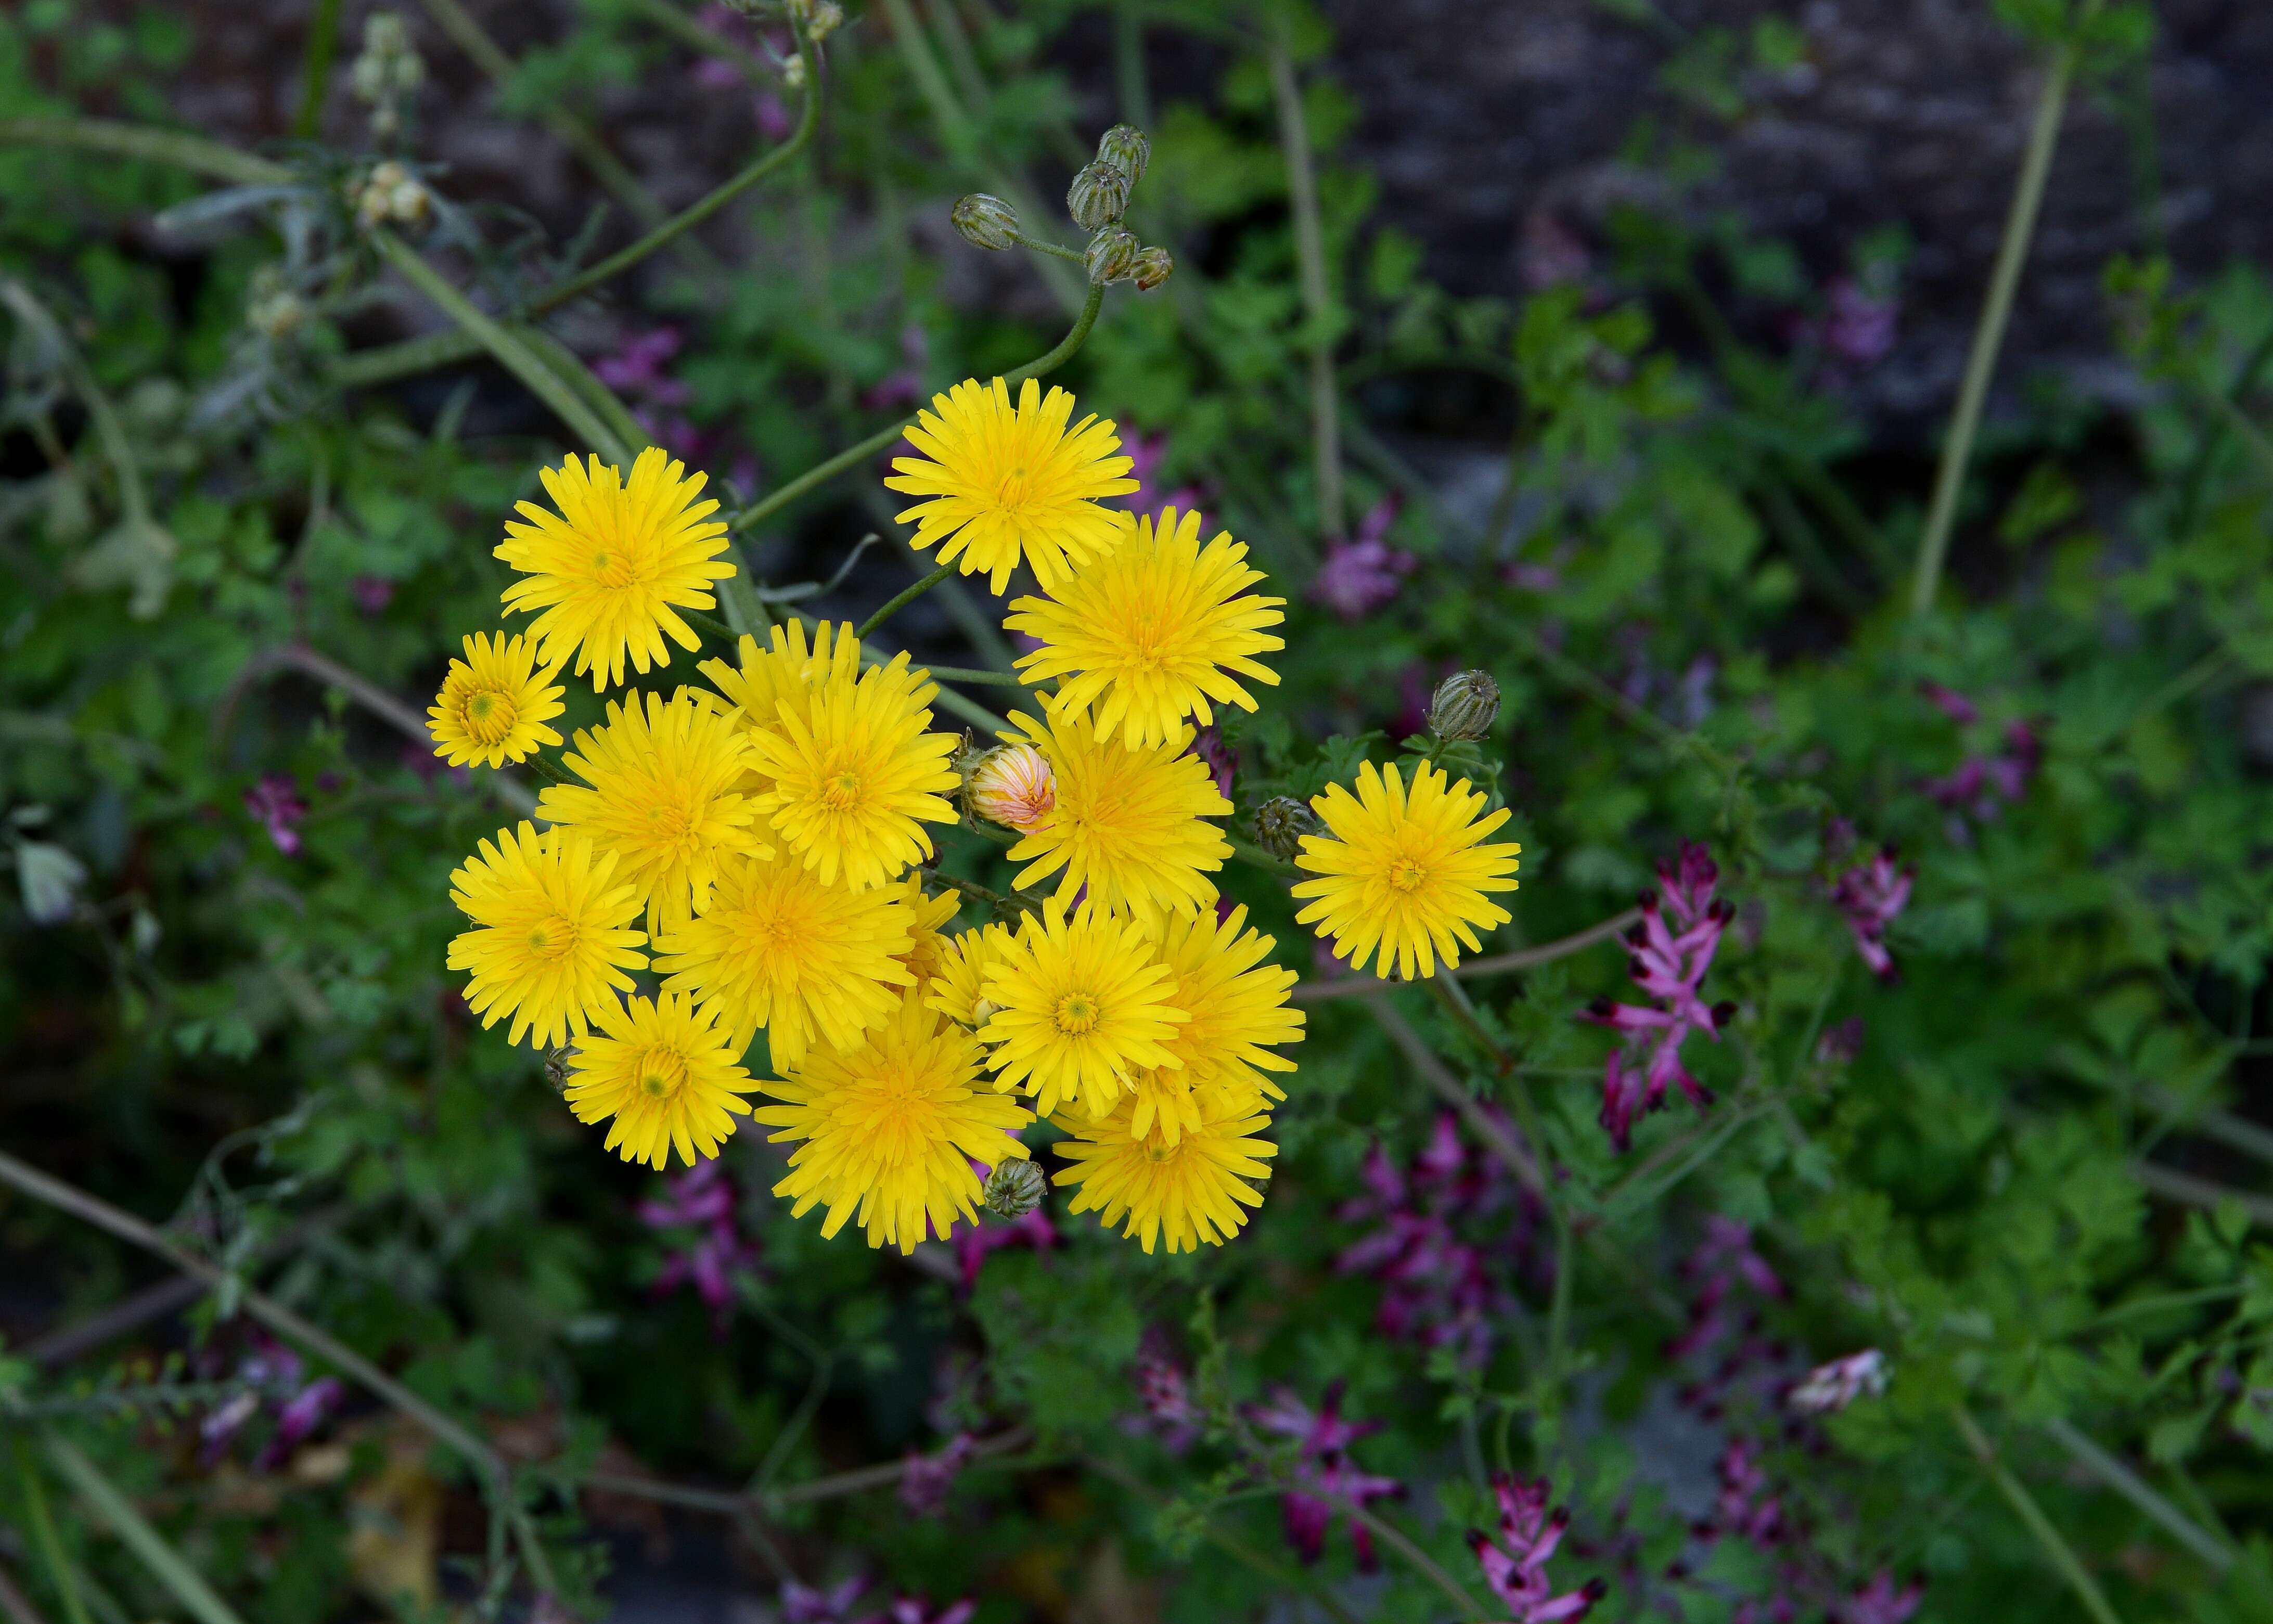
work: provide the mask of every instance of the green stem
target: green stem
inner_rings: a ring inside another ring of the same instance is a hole
[[[94,1464],[62,1436],[50,1431],[45,1433],[43,1442],[50,1459],[84,1500],[93,1506],[148,1571],[201,1624],[244,1624],[240,1616],[173,1547]]]
[[[955,567],[950,564],[941,564],[929,573],[890,599],[863,623],[856,631],[856,638],[864,640],[900,610],[925,595],[948,579]],[[989,673],[986,677],[993,681],[994,674]]]
[[[1962,1403],[1952,1406],[1952,1415],[1962,1437],[1980,1464],[2037,1541],[2051,1565],[2064,1578],[2097,1624],[2121,1624],[2099,1586],[2029,1492],[2003,1463],[1995,1448]]]
[[[1631,909],[1569,936],[1534,947],[1467,961],[1449,972],[1440,969],[1440,975],[1473,978],[1531,969],[1575,954],[1625,932],[1641,917],[1639,909]],[[1334,981],[1308,981],[1298,984],[1289,995],[1293,1002],[1310,1003],[1362,996],[1377,989],[1369,978],[1351,977]]]
[[[79,1595],[70,1562],[58,1537],[35,1466],[19,1434],[14,1447],[21,1489],[34,1538],[49,1573],[50,1585],[61,1599],[69,1624],[88,1624],[87,1615]]]
[[[1285,1590],[1299,1590],[1307,1595],[1339,1624],[1361,1624],[1358,1617],[1330,1589],[1308,1575],[1288,1568],[1206,1521],[1200,1525],[1201,1536],[1228,1555]],[[1169,1505],[1169,1497],[1118,1463],[1099,1456],[1086,1456],[1079,1463],[1084,1468],[1106,1478],[1157,1508]]]
[[[289,168],[196,136],[111,120],[22,118],[0,120],[0,141],[59,146],[167,163],[213,179],[237,185],[283,185],[296,178]]]
[[[1336,1505],[1354,1523],[1367,1529],[1379,1540],[1394,1550],[1454,1603],[1459,1620],[1479,1620],[1488,1617],[1460,1583],[1396,1525],[1353,1500],[1335,1497]]]
[[[1316,176],[1302,103],[1288,41],[1289,25],[1281,18],[1265,52],[1276,102],[1287,178],[1296,256],[1310,341],[1309,370],[1314,453],[1320,527],[1325,537],[1339,541],[1346,533],[1343,471],[1333,351],[1333,308],[1326,266]]]
[[[151,526],[151,512],[130,440],[114,407],[61,326],[25,287],[13,280],[0,280],[0,301],[22,322],[34,328],[57,354],[75,393],[79,395],[118,480],[120,502],[126,519],[139,528]]]
[[[295,138],[304,141],[314,140],[319,131],[326,90],[336,53],[341,0],[318,0],[311,18],[303,65],[302,95],[293,130]]]
[[[991,670],[939,665],[929,665],[925,668],[935,677],[942,681],[986,685],[998,685],[1023,688],[1026,685],[1014,674]]]
[[[2074,1459],[2221,1575],[2232,1568],[2235,1559],[2232,1550],[2201,1528],[2122,1463],[2061,1417],[2046,1423],[2046,1429]]]
[[[574,353],[541,329],[525,326],[510,330],[602,419],[628,453],[643,449],[652,443],[652,436],[618,396]]]
[[[753,527],[838,475],[866,461],[892,445],[917,419],[911,415],[816,466],[733,517],[729,528],[738,532]],[[1003,376],[1007,385],[1053,372],[1081,348],[1096,321],[1105,291],[1101,285],[1092,285],[1075,323],[1060,343],[1044,355]]]
[[[1227,834],[1226,838],[1237,857],[1251,865],[1277,875],[1293,878],[1302,878],[1304,872],[1292,861],[1280,858],[1235,835]]]
[[[1924,615],[1934,602],[1976,436],[2033,236],[2077,64],[2077,47],[2071,40],[2057,47],[2052,58],[1952,422],[1943,450],[1919,551],[1911,598],[1912,613]],[[2097,11],[2101,0],[2085,0],[2082,15],[2087,19]]]

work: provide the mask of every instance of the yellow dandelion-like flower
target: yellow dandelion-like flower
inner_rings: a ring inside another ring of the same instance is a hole
[[[737,790],[747,768],[747,739],[728,715],[684,688],[667,701],[653,692],[609,703],[605,727],[577,732],[565,765],[592,786],[551,785],[540,795],[538,816],[589,836],[597,849],[616,854],[619,877],[641,888],[650,936],[684,922],[711,881],[721,856],[732,852],[770,853],[752,802]]]
[[[1170,1001],[1189,1017],[1165,1045],[1183,1062],[1182,1075],[1191,1088],[1218,1085],[1258,1090],[1278,1100],[1286,1096],[1264,1072],[1293,1072],[1296,1063],[1274,1047],[1302,1041],[1306,1014],[1287,1000],[1298,978],[1294,970],[1264,962],[1276,945],[1273,937],[1247,927],[1247,909],[1242,905],[1219,920],[1211,909],[1189,919],[1169,919],[1164,925],[1158,955],[1171,973]]]
[[[908,946],[910,917],[901,893],[886,887],[857,894],[825,882],[791,857],[726,857],[695,916],[657,939],[655,969],[668,978],[664,990],[696,998],[720,1020],[738,1055],[763,1026],[776,1066],[797,1065],[817,1041],[847,1051],[889,1016],[913,978],[899,959]]]
[[[518,1044],[526,1031],[538,1047],[561,1044],[618,1007],[619,995],[634,985],[625,971],[645,967],[644,933],[630,926],[641,909],[639,888],[618,879],[614,854],[595,854],[589,838],[559,829],[539,833],[526,820],[514,830],[503,830],[451,875],[451,900],[476,925],[451,942],[446,961],[450,969],[471,972],[464,999],[486,1028],[510,1015],[509,1042]]]
[[[913,987],[923,989],[940,971],[951,947],[943,929],[960,912],[961,894],[951,887],[934,897],[926,894],[921,871],[911,871],[904,878],[900,894],[909,911],[909,946],[897,958],[911,974]]]
[[[626,657],[641,674],[670,664],[666,635],[691,652],[700,647],[698,636],[674,610],[682,607],[709,611],[716,602],[709,583],[732,576],[734,566],[718,559],[729,543],[725,524],[708,518],[719,505],[715,500],[695,501],[706,482],[657,447],[639,453],[628,481],[594,455],[581,463],[572,454],[559,469],[542,469],[540,478],[559,511],[557,514],[529,501],[515,505],[528,524],[509,520],[495,555],[524,575],[502,594],[506,611],[542,611],[531,628],[549,663],[559,664],[573,648],[577,676],[590,672],[595,692],[623,680]]]
[[[793,1199],[792,1216],[801,1216],[817,1203],[826,1204],[823,1238],[833,1238],[856,1213],[872,1248],[891,1244],[910,1254],[927,1231],[945,1239],[957,1218],[976,1224],[980,1185],[969,1163],[974,1158],[988,1165],[1028,1155],[1013,1136],[1033,1119],[1018,1104],[978,1089],[979,1055],[976,1039],[911,998],[858,1050],[844,1055],[816,1050],[784,1080],[763,1083],[763,1092],[787,1104],[757,1108],[753,1120],[777,1128],[769,1141],[799,1144],[774,1194]]]
[[[833,680],[852,681],[859,676],[859,645],[850,625],[818,624],[809,647],[804,624],[795,621],[769,629],[768,647],[746,634],[739,640],[737,666],[715,657],[698,667],[722,696],[739,709],[748,726],[757,729],[776,729],[779,706],[786,701],[799,716],[809,718],[811,695]],[[903,655],[888,670],[910,679],[909,687],[926,686],[919,702],[928,704],[937,687],[912,680],[917,674],[907,671]]]
[[[452,661],[428,717],[436,752],[453,767],[480,765],[491,767],[524,760],[542,745],[560,745],[561,736],[545,722],[562,713],[563,687],[550,683],[556,668],[538,666],[535,639],[501,634],[470,634],[462,640],[466,659]]]
[[[905,438],[924,458],[896,457],[887,487],[926,499],[895,516],[898,522],[917,521],[911,545],[919,552],[938,543],[942,565],[961,558],[961,574],[987,573],[993,592],[1001,595],[1022,555],[1046,589],[1069,569],[1111,551],[1128,532],[1128,514],[1099,505],[1103,499],[1138,490],[1112,423],[1091,415],[1068,429],[1075,399],[1061,387],[1042,394],[1036,380],[1024,381],[1015,409],[1003,378],[986,384],[968,379],[934,400]]]
[[[1167,508],[1155,520],[1139,517],[1130,540],[1058,586],[1045,586],[1050,596],[1018,598],[1004,625],[1039,639],[1044,646],[1016,662],[1030,682],[1058,677],[1062,702],[1094,707],[1099,738],[1122,737],[1134,746],[1157,745],[1173,737],[1184,718],[1213,721],[1212,700],[1254,711],[1257,703],[1239,677],[1275,686],[1279,676],[1253,656],[1285,647],[1283,639],[1262,629],[1282,623],[1284,600],[1248,592],[1264,575],[1246,564],[1247,549],[1221,531],[1201,550],[1199,514]]]
[[[908,686],[906,669],[896,660],[892,666],[864,671],[856,681],[836,673],[810,698],[808,714],[801,716],[789,705],[776,706],[776,726],[747,734],[756,770],[773,782],[754,805],[803,862],[832,884],[841,872],[850,888],[865,889],[887,883],[934,850],[922,822],[953,823],[957,814],[945,797],[959,782],[947,762],[957,742],[949,735],[927,731],[932,715],[922,698],[931,685]]]
[[[1258,1136],[1269,1127],[1269,1117],[1251,1109],[1254,1095],[1214,1087],[1198,1091],[1198,1118],[1171,1141],[1159,1129],[1141,1134],[1133,1130],[1133,1096],[1100,1121],[1056,1119],[1071,1137],[1054,1148],[1069,1164],[1054,1174],[1052,1182],[1076,1189],[1069,1213],[1098,1209],[1104,1227],[1123,1223],[1122,1236],[1137,1238],[1148,1255],[1164,1237],[1168,1252],[1196,1251],[1201,1242],[1219,1246],[1246,1224],[1246,1208],[1260,1207],[1264,1197],[1249,1181],[1269,1179],[1275,1143]]]
[[[1298,923],[1317,923],[1317,934],[1332,939],[1333,953],[1361,969],[1378,947],[1376,974],[1387,979],[1393,959],[1400,978],[1434,976],[1437,958],[1456,968],[1460,947],[1480,950],[1476,929],[1495,929],[1512,917],[1485,894],[1516,890],[1519,845],[1481,843],[1509,819],[1507,808],[1482,815],[1488,798],[1463,779],[1450,787],[1444,771],[1424,763],[1416,770],[1409,793],[1394,763],[1383,770],[1368,762],[1360,770],[1355,797],[1337,783],[1310,802],[1330,833],[1302,836],[1296,865],[1321,877],[1292,887],[1294,896],[1317,898],[1297,914]]]
[[[584,1038],[570,1059],[571,1075],[564,1096],[578,1120],[589,1124],[613,1118],[604,1148],[662,1171],[674,1146],[688,1166],[714,1156],[751,1106],[739,1096],[755,1088],[712,1014],[666,992],[659,1000],[638,997],[595,1018],[602,1035]]]
[[[1027,914],[1016,935],[1006,933],[988,945],[992,958],[982,980],[982,996],[995,1007],[983,1033],[1000,1089],[1023,1086],[1045,1116],[1079,1098],[1090,1116],[1106,1115],[1141,1069],[1181,1064],[1165,1045],[1186,1016],[1168,1002],[1169,973],[1155,960],[1153,945],[1141,926],[1086,908],[1070,919],[1054,902],[1039,914]]]
[[[1029,863],[1014,881],[1023,890],[1059,873],[1057,896],[1069,901],[1085,886],[1091,905],[1150,920],[1167,911],[1185,916],[1212,903],[1218,893],[1207,876],[1233,854],[1219,828],[1205,819],[1229,816],[1234,807],[1219,791],[1205,761],[1186,752],[1194,733],[1181,725],[1163,743],[1144,748],[1099,740],[1086,712],[1061,703],[1049,707],[1046,723],[1014,712],[1015,732],[1002,737],[1031,744],[1046,758],[1054,775],[1054,803],[1009,854],[1012,860]]]
[[[1176,1146],[1186,1130],[1197,1132],[1203,1128],[1202,1093],[1185,1072],[1157,1068],[1137,1073],[1130,1089],[1129,1136],[1139,1141],[1154,1136],[1165,1148]],[[1248,1110],[1262,1110],[1261,1098],[1252,1088],[1244,1089]]]
[[[983,998],[986,974],[998,959],[1000,943],[1011,933],[1001,924],[989,924],[946,939],[939,967],[924,984],[926,1003],[960,1025],[975,1029],[983,1027],[994,1007]]]

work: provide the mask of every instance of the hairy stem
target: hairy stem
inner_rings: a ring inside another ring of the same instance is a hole
[[[1630,909],[1584,930],[1540,946],[1467,961],[1449,972],[1440,969],[1439,974],[1474,978],[1530,969],[1569,956],[1623,933],[1641,918],[1639,909]],[[1290,991],[1289,1001],[1306,1004],[1373,995],[1384,990],[1384,984],[1373,977],[1351,977],[1338,980],[1302,982]]]
[[[890,599],[857,628],[856,638],[864,640],[903,608],[928,593],[931,589],[945,581],[954,571],[951,564],[941,564],[929,573]],[[999,674],[986,673],[985,680],[995,680]]]
[[[1276,103],[1287,176],[1295,249],[1310,341],[1309,376],[1317,492],[1322,532],[1329,540],[1339,540],[1347,534],[1342,459],[1333,351],[1333,307],[1327,273],[1315,170],[1302,99],[1284,20],[1272,33],[1266,54]]]

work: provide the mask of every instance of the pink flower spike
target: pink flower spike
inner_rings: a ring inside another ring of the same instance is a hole
[[[1494,1476],[1493,1486],[1501,1513],[1497,1538],[1479,1530],[1470,1530],[1467,1538],[1492,1594],[1509,1610],[1511,1624],[1557,1624],[1582,1618],[1608,1590],[1598,1577],[1577,1590],[1556,1596],[1545,1569],[1570,1522],[1568,1510],[1548,1511],[1549,1486],[1544,1478],[1526,1485],[1504,1473]]]
[[[308,810],[298,796],[294,780],[281,775],[266,775],[243,794],[244,809],[265,827],[276,849],[286,857],[296,857],[302,850],[302,842],[296,827]]]
[[[1834,882],[1831,900],[1848,923],[1858,954],[1879,978],[1892,981],[1898,974],[1883,939],[1890,924],[1903,912],[1910,897],[1915,877],[1914,869],[1895,869],[1894,848],[1888,847],[1877,853],[1869,863],[1849,869]]]
[[[1882,1569],[1869,1584],[1856,1592],[1836,1615],[1843,1624],[1904,1624],[1919,1608],[1923,1598],[1924,1583],[1916,1579],[1901,1590],[1896,1591],[1891,1573]]]
[[[1718,870],[1704,846],[1684,842],[1674,863],[1659,866],[1660,889],[1641,897],[1642,920],[1627,939],[1631,978],[1656,1003],[1647,1007],[1598,1000],[1578,1018],[1620,1032],[1629,1042],[1606,1062],[1601,1122],[1620,1152],[1629,1148],[1633,1120],[1662,1106],[1669,1085],[1677,1086],[1701,1111],[1713,1097],[1681,1062],[1680,1049],[1688,1033],[1697,1031],[1716,1043],[1720,1026],[1734,1013],[1733,1005],[1706,1006],[1699,990],[1735,910],[1727,901],[1715,899]]]
[[[971,1459],[974,1442],[968,1432],[959,1432],[941,1449],[929,1456],[911,1451],[906,1457],[898,1489],[898,1500],[911,1512],[919,1516],[934,1517],[943,1513],[953,1482]]]

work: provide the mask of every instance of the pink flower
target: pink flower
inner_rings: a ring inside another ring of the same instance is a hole
[[[1677,1084],[1700,1111],[1711,1104],[1712,1096],[1681,1063],[1680,1046],[1692,1029],[1717,1043],[1718,1029],[1734,1011],[1731,1005],[1705,1006],[1699,992],[1734,909],[1725,900],[1714,900],[1718,870],[1703,846],[1684,842],[1675,866],[1660,865],[1661,889],[1641,895],[1642,921],[1628,939],[1631,978],[1656,1003],[1641,1007],[1600,999],[1579,1018],[1623,1034],[1628,1042],[1607,1061],[1600,1121],[1621,1152],[1629,1148],[1632,1121],[1663,1106],[1668,1083]],[[1680,929],[1677,936],[1666,921],[1669,911]]]
[[[1950,834],[1958,843],[1968,843],[1970,836],[1961,818],[1967,815],[1978,823],[1994,819],[2005,803],[2018,803],[2041,763],[2042,743],[2026,722],[2014,721],[2004,729],[2004,748],[1992,753],[1969,753],[1950,775],[1925,780],[1919,786],[1924,792],[1953,812]],[[1980,710],[1964,695],[1939,684],[1922,683],[1919,689],[1928,701],[1962,728],[1980,722]]]
[[[1707,1217],[1704,1239],[1681,1266],[1681,1273],[1699,1286],[1698,1296],[1691,1305],[1691,1325],[1668,1345],[1668,1354],[1681,1358],[1718,1340],[1728,1328],[1722,1311],[1726,1298],[1739,1282],[1762,1296],[1781,1300],[1786,1288],[1752,1244],[1750,1225],[1716,1214]]]
[[[920,325],[911,322],[903,326],[901,337],[903,367],[881,378],[861,395],[861,405],[872,409],[911,408],[925,399],[924,370],[928,360],[927,335]]]
[[[1891,1574],[1882,1569],[1868,1585],[1857,1590],[1838,1613],[1842,1624],[1905,1624],[1921,1605],[1924,1587],[1922,1582],[1915,1580],[1897,1592]]]
[[[1854,278],[1842,276],[1830,286],[1823,329],[1823,342],[1829,354],[1857,369],[1869,369],[1884,361],[1895,348],[1901,307],[1899,299],[1876,296]]]
[[[1159,473],[1167,458],[1168,441],[1165,433],[1144,434],[1132,430],[1122,449],[1132,463],[1128,476],[1138,482],[1138,490],[1125,498],[1130,512],[1157,520],[1162,509],[1172,506],[1184,512],[1191,511],[1204,502],[1204,492],[1197,487],[1188,483],[1171,490],[1162,491]]]
[[[367,616],[379,616],[390,605],[396,590],[394,583],[383,578],[371,575],[359,575],[350,582],[350,595],[359,610]]]
[[[1155,1432],[1172,1454],[1182,1455],[1204,1432],[1204,1417],[1190,1396],[1189,1381],[1182,1367],[1164,1353],[1154,1350],[1140,1356],[1131,1375],[1144,1414],[1123,1418],[1123,1430],[1137,1433]]]
[[[1742,1439],[1729,1441],[1716,1469],[1720,1487],[1715,1504],[1714,1529],[1722,1534],[1734,1534],[1763,1549],[1774,1544],[1783,1530],[1780,1499],[1768,1492],[1767,1478],[1752,1456],[1753,1445]]]
[[[1327,1390],[1320,1410],[1314,1413],[1287,1389],[1276,1389],[1267,1403],[1249,1407],[1249,1418],[1263,1431],[1301,1441],[1299,1453],[1281,1502],[1286,1538],[1305,1563],[1319,1560],[1334,1515],[1376,1500],[1402,1495],[1405,1486],[1396,1479],[1364,1471],[1348,1457],[1347,1448],[1357,1439],[1378,1428],[1379,1423],[1354,1424],[1343,1420],[1338,1412],[1343,1387],[1339,1381]],[[1373,1571],[1379,1564],[1369,1530],[1353,1518],[1348,1530],[1361,1571]]]
[[[1219,793],[1227,799],[1231,798],[1236,760],[1217,727],[1211,725],[1198,730],[1188,752],[1197,756],[1207,765]]]
[[[1474,1528],[1467,1535],[1489,1589],[1510,1613],[1512,1624],[1557,1624],[1582,1618],[1608,1590],[1602,1579],[1594,1579],[1579,1589],[1557,1596],[1545,1571],[1569,1523],[1569,1511],[1559,1508],[1548,1513],[1549,1486],[1544,1478],[1526,1485],[1504,1473],[1494,1476],[1493,1486],[1501,1513],[1497,1538]]]
[[[1842,1411],[1860,1396],[1883,1394],[1889,1376],[1883,1354],[1873,1347],[1818,1366],[1791,1389],[1787,1401],[1789,1407],[1797,1413],[1813,1415]]]
[[[1832,902],[1845,917],[1859,955],[1880,979],[1894,980],[1898,973],[1883,940],[1888,925],[1903,911],[1911,894],[1915,870],[1895,868],[1894,848],[1882,849],[1870,862],[1849,869],[1838,877],[1832,893]]]
[[[636,1215],[651,1230],[693,1230],[693,1238],[683,1246],[668,1254],[650,1289],[657,1296],[691,1283],[712,1313],[715,1328],[722,1335],[731,1314],[738,1279],[754,1271],[759,1255],[757,1247],[741,1236],[735,1222],[735,1194],[720,1159],[709,1158],[669,1181],[664,1200],[641,1201]]]
[[[298,797],[294,781],[281,775],[267,775],[243,793],[243,803],[247,812],[264,826],[277,849],[285,856],[295,857],[300,853],[303,844],[296,826],[305,817],[307,808]]]
[[[1376,505],[1361,522],[1356,536],[1349,541],[1329,543],[1325,558],[1309,584],[1310,595],[1351,623],[1360,621],[1399,595],[1403,579],[1415,568],[1418,562],[1411,554],[1389,546],[1385,539],[1397,513],[1397,499],[1392,496]]]
[[[849,1615],[851,1607],[867,1586],[866,1578],[856,1575],[825,1591],[790,1581],[784,1583],[780,1600],[783,1624],[857,1624]],[[875,1624],[874,1614],[864,1624]]]
[[[944,1509],[949,1493],[956,1478],[971,1457],[973,1441],[968,1432],[957,1432],[943,1448],[929,1456],[910,1450],[904,1463],[897,1493],[901,1503],[918,1516],[936,1516]]]

